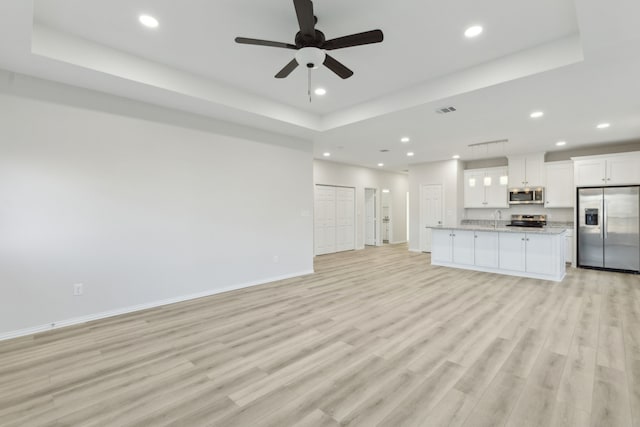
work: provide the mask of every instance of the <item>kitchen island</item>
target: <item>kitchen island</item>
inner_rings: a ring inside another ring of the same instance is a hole
[[[521,227],[493,227],[466,225],[452,227],[440,226],[432,228],[432,241],[431,264],[435,265],[555,281],[560,281],[564,278],[566,270],[565,259],[566,229],[550,227],[539,228]]]

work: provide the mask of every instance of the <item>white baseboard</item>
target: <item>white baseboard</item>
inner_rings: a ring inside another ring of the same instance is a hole
[[[419,253],[423,253],[420,249],[410,248],[409,249],[410,252]]]
[[[400,241],[393,241],[389,243],[391,244],[403,244],[407,243],[407,240],[402,240]]]
[[[306,275],[313,274],[315,270],[307,270],[305,271],[248,282],[219,289],[210,290],[194,294],[175,297],[163,300],[130,306],[108,311],[67,319],[52,322],[47,324],[35,326],[14,331],[0,333],[0,341],[31,335],[38,333],[106,318],[148,309],[181,302],[214,295],[222,293],[265,284],[278,281]]]

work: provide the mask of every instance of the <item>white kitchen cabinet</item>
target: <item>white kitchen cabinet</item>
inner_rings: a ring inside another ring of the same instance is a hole
[[[495,232],[482,232],[478,231],[474,233],[475,247],[474,265],[491,268],[498,268],[499,264],[499,255],[498,251],[499,245],[499,233]]]
[[[574,179],[576,187],[602,186],[617,185],[629,185],[640,184],[640,152],[632,152],[630,153],[624,153],[607,155],[580,157],[572,158],[574,161]]]
[[[433,229],[432,231],[431,254],[432,262],[445,263],[449,263],[453,261],[453,251],[452,230],[444,229]]]
[[[434,243],[432,247],[431,264],[473,270],[549,280],[560,281],[565,275],[565,266],[566,239],[564,230],[550,231],[542,233],[526,233],[508,230],[476,229],[448,229],[432,228],[432,234]]]
[[[565,264],[565,245],[563,241],[561,251],[556,250],[557,241],[553,239],[548,235],[532,233],[500,233],[499,248],[500,257],[499,262],[500,269],[515,271],[526,272],[535,275],[541,275],[545,276],[555,274],[559,263]],[[554,262],[551,257],[554,259],[559,256],[562,257]]]
[[[556,266],[552,263],[549,262],[549,254],[553,253],[553,241],[544,235],[536,234],[526,234],[525,239],[525,247],[526,257],[525,264],[527,272],[536,274],[549,275],[554,273]],[[562,253],[563,261],[564,263],[564,253]]]
[[[574,180],[576,187],[593,186],[600,186],[605,185],[606,165],[606,161],[603,157],[598,159],[591,159],[574,161]]]
[[[465,265],[474,265],[474,231],[439,229],[434,229],[432,232],[432,250],[431,255],[433,261],[442,262],[452,262]]]
[[[508,157],[508,165],[509,187],[513,188],[528,187],[542,187],[544,183],[543,175],[544,171],[544,153],[538,153],[534,154],[522,155]]]
[[[464,194],[465,208],[508,208],[508,196],[507,189],[508,185],[507,168],[503,167],[493,168],[465,170],[464,175],[465,184],[464,189]]]
[[[636,153],[636,155],[626,156],[613,156],[607,159],[607,163],[606,167],[607,173],[606,177],[607,185],[615,185],[636,184],[640,184],[640,154]]]
[[[561,162],[550,162],[545,164],[545,208],[574,207],[575,193],[573,163],[572,161],[563,161]]]
[[[525,244],[526,234],[522,233],[500,233],[499,238],[499,265],[500,269],[514,271],[524,272],[526,269],[526,265]]]
[[[486,207],[489,208],[508,208],[508,173],[507,168],[492,168],[486,170],[486,174],[484,183]]]
[[[458,264],[469,265],[474,265],[474,231],[457,230],[453,230],[452,236],[453,238],[453,262]]]
[[[480,207],[484,207],[485,203],[485,192],[483,182],[485,174],[485,170],[464,170],[464,177],[465,184],[464,189],[464,204],[465,208]]]

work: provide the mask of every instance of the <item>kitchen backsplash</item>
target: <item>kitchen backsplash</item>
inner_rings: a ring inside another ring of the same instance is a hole
[[[509,208],[491,209],[465,209],[464,220],[494,220],[494,214],[497,210],[501,211],[502,220],[508,222],[513,214],[517,214],[530,215],[543,214],[547,216],[548,223],[573,224],[574,220],[574,212],[573,208],[561,208],[547,209],[536,206],[514,206]]]

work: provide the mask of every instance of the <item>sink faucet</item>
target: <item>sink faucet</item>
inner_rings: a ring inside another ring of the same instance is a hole
[[[502,214],[501,210],[497,209],[499,210],[494,211],[493,215],[494,219],[494,228],[497,228],[497,222],[502,219]]]

